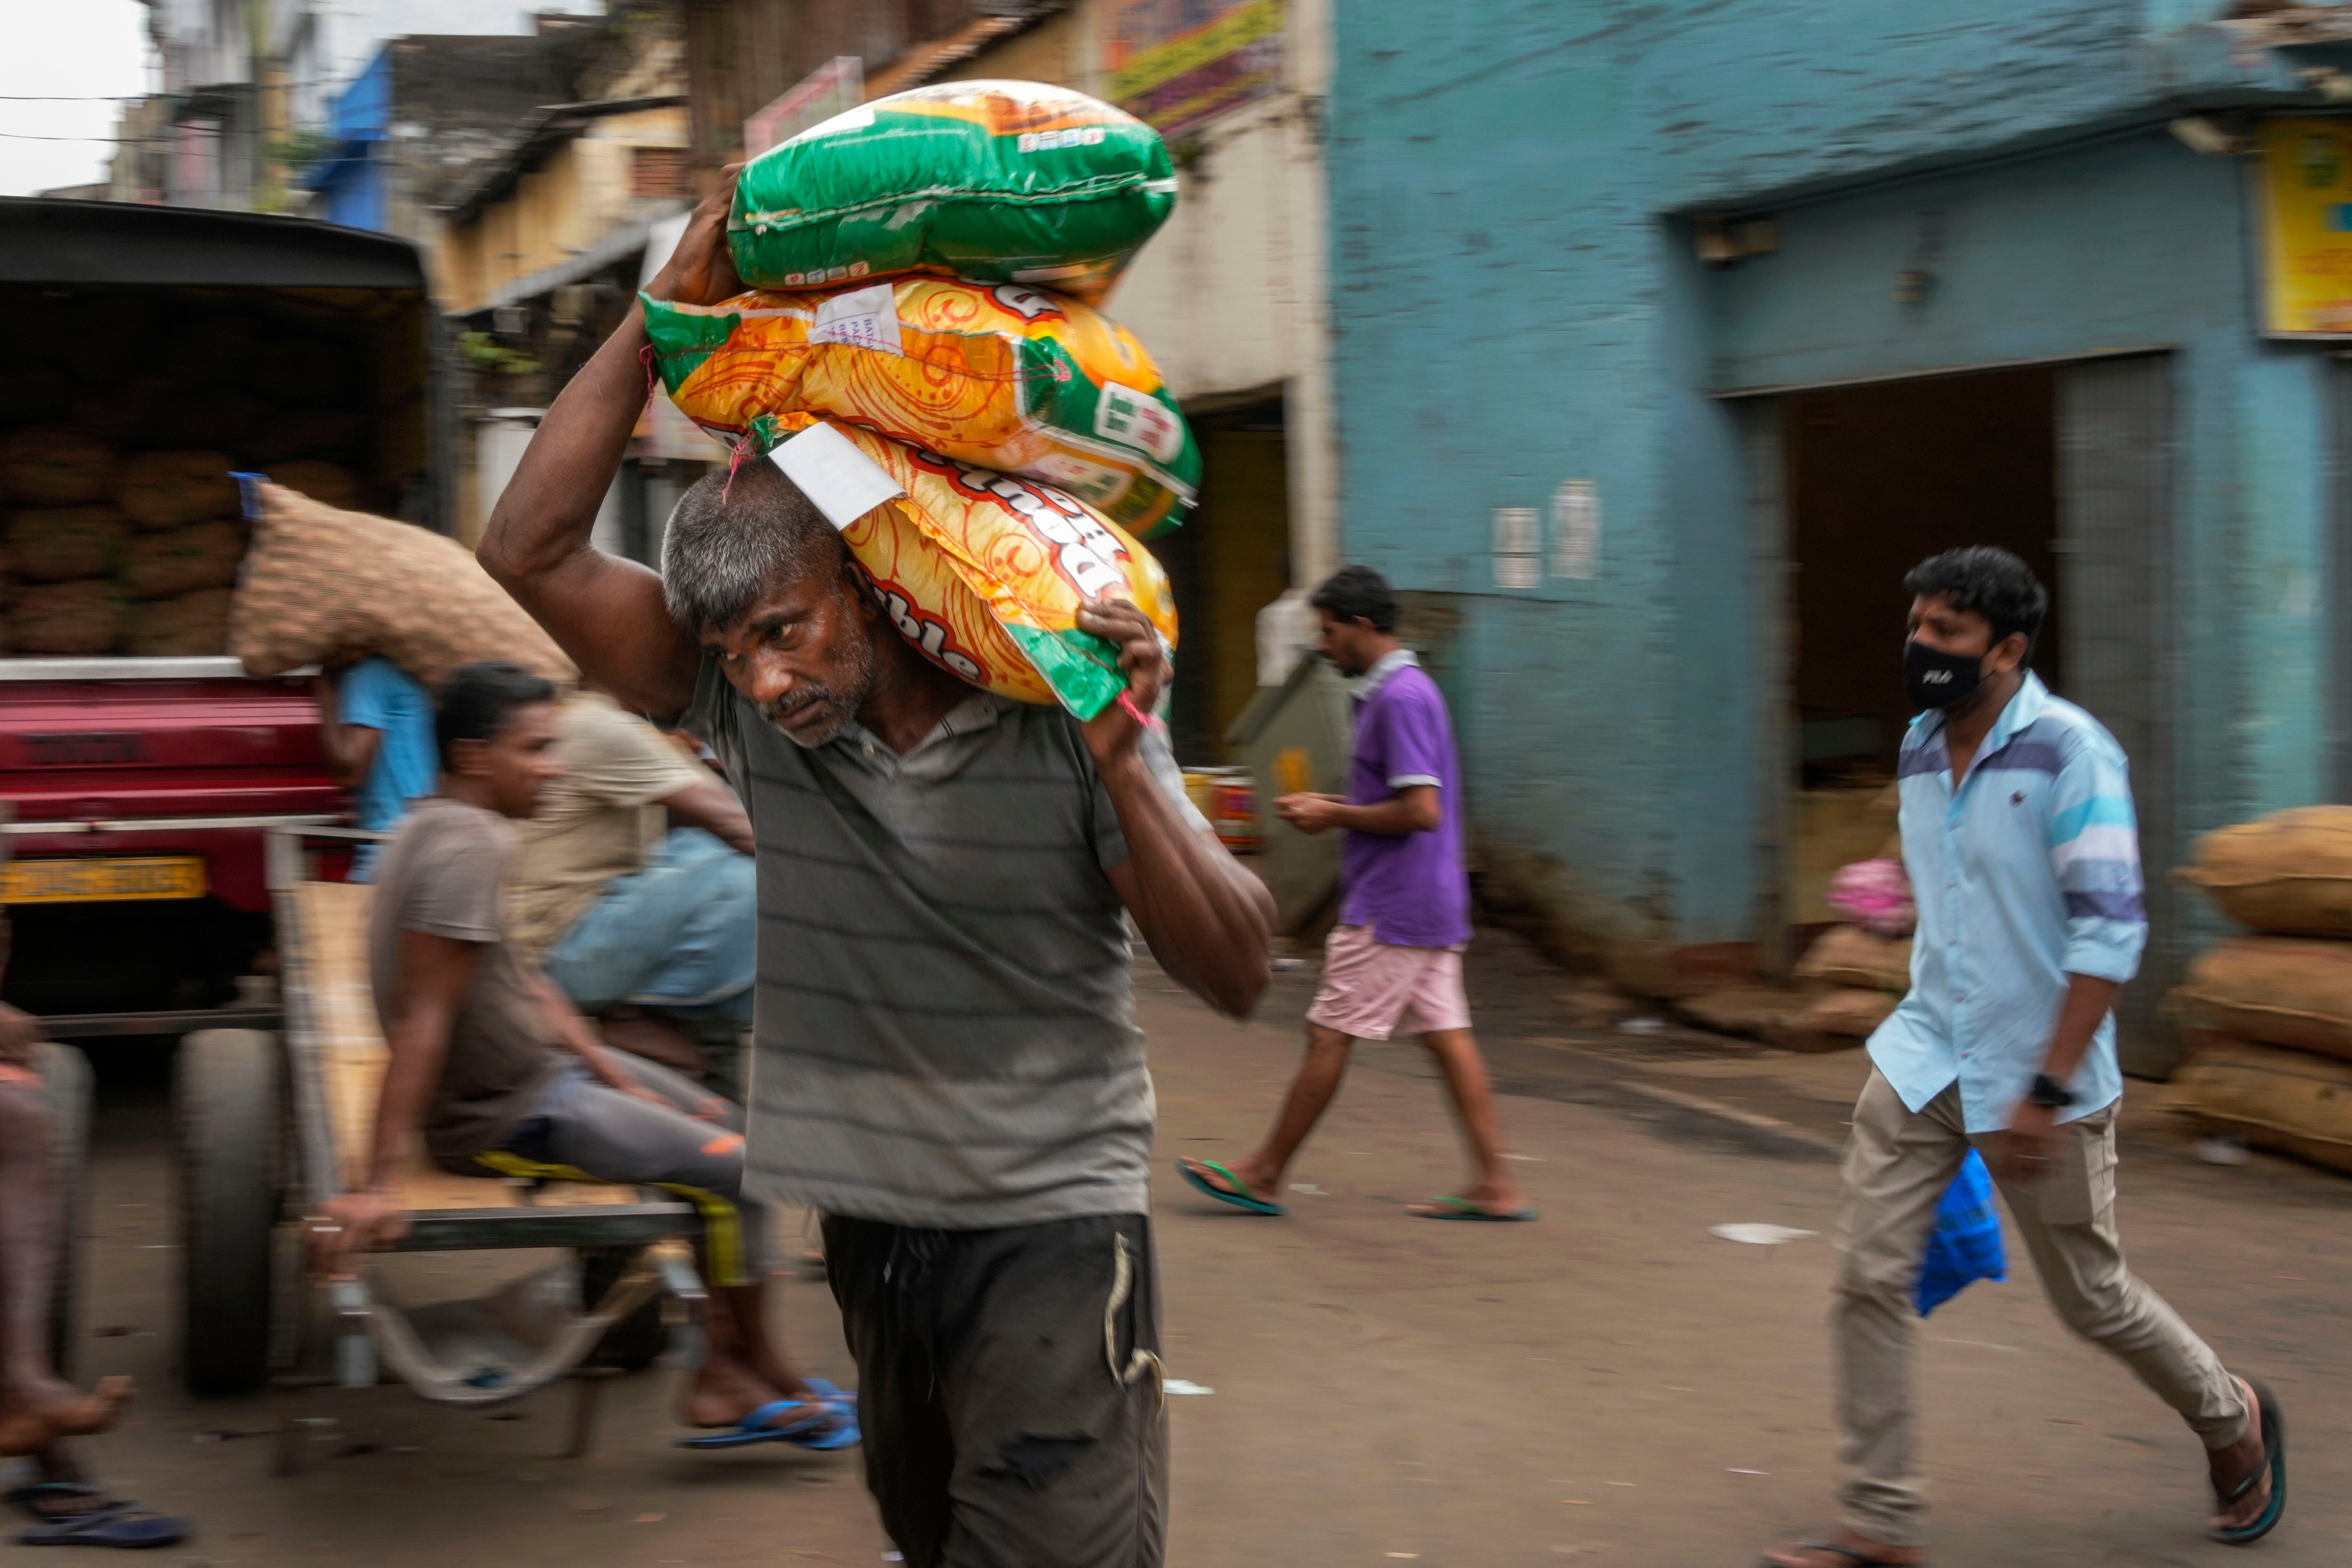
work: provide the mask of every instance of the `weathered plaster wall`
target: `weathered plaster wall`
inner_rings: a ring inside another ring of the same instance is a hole
[[[1474,825],[1494,868],[1586,934],[1698,945],[1753,936],[1758,624],[1735,410],[1706,396],[1710,386],[1955,365],[2132,342],[2181,345],[2182,571],[2202,586],[2179,656],[2194,689],[2183,732],[2208,744],[2217,724],[2242,745],[2182,784],[2189,826],[2250,805],[2313,797],[2318,759],[2307,735],[2315,687],[2319,376],[2313,354],[2252,337],[2235,168],[2148,133],[2172,115],[2214,105],[2278,101],[2284,68],[2201,25],[2223,6],[2181,0],[1943,0],[1932,6],[1853,0],[1722,0],[1631,5],[1542,0],[1454,6],[1358,0],[1337,8],[1328,150],[1344,555],[1379,564],[1406,588],[1458,595],[1463,623],[1451,655]],[[1491,554],[1496,508],[1545,508],[1566,479],[1594,480],[1603,512],[1601,576],[1497,590]],[[1692,258],[1685,213],[1778,210],[1783,253],[1717,276]],[[1942,279],[1927,309],[1906,317],[1892,305],[1892,272],[1921,245],[1931,209]]]

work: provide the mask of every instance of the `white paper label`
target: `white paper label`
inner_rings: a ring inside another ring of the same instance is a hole
[[[1101,506],[1118,500],[1134,481],[1130,474],[1066,453],[1055,452],[1043,455],[1029,466],[1028,471],[1089,502]]]
[[[902,356],[903,349],[892,284],[883,283],[831,297],[820,304],[808,339],[811,343],[845,343]]]
[[[1530,589],[1541,586],[1543,564],[1539,550],[1538,514],[1533,508],[1502,508],[1494,510],[1494,569],[1496,586],[1507,589]]]
[[[1105,382],[1097,402],[1095,424],[1097,436],[1139,449],[1162,462],[1172,460],[1182,448],[1184,432],[1180,417],[1150,395],[1116,383]]]
[[[1553,534],[1552,574],[1564,578],[1591,580],[1600,576],[1601,551],[1601,509],[1596,486],[1591,479],[1563,479],[1554,492],[1550,508]]]
[[[786,441],[771,453],[772,460],[808,498],[837,530],[844,530],[874,509],[906,493],[897,481],[848,439],[829,425],[818,424]]]

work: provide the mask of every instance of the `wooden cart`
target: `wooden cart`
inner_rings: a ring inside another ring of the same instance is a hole
[[[694,1208],[650,1190],[449,1175],[419,1162],[402,1180],[411,1223],[395,1253],[559,1248],[561,1263],[475,1299],[403,1307],[372,1260],[354,1279],[320,1280],[305,1266],[304,1217],[363,1178],[386,1054],[370,990],[366,948],[372,887],[318,877],[317,847],[377,836],[316,827],[274,831],[268,848],[286,1027],[282,1037],[241,1028],[205,1031],[183,1040],[175,1088],[184,1224],[184,1372],[193,1393],[230,1395],[271,1384],[279,1393],[278,1473],[298,1469],[304,1438],[303,1390],[324,1385],[369,1387],[391,1375],[434,1402],[477,1410],[502,1405],[568,1376],[579,1381],[567,1456],[588,1451],[601,1376],[648,1364],[676,1332],[688,1361],[698,1351],[703,1289],[686,1243],[701,1226]]]

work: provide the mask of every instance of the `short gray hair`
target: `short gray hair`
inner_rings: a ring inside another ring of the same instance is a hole
[[[698,635],[708,628],[727,628],[741,618],[772,584],[836,574],[845,557],[844,546],[826,518],[781,470],[765,458],[750,458],[733,469],[717,468],[688,488],[670,516],[663,537],[661,568],[667,607],[678,625]]]

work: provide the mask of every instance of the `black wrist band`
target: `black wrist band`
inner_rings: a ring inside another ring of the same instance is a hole
[[[2055,1110],[2070,1108],[2075,1103],[2076,1096],[2063,1084],[2048,1075],[2037,1073],[2034,1077],[2027,1097],[2031,1103],[2042,1108]]]

